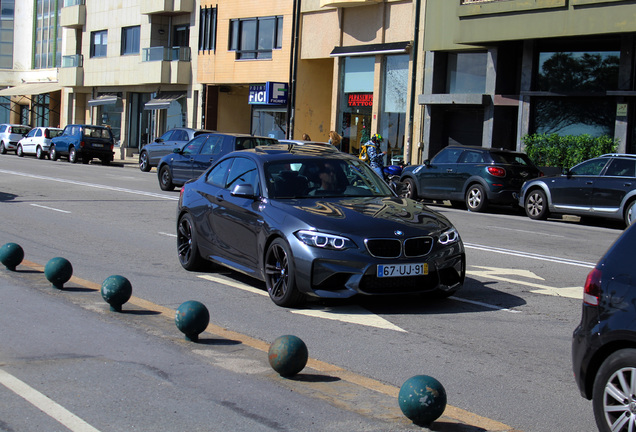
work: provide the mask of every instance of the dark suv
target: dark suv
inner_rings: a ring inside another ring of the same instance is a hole
[[[485,211],[489,203],[516,205],[520,188],[525,181],[542,175],[541,171],[530,161],[526,154],[502,149],[456,145],[452,145],[443,149],[429,161],[425,161],[423,165],[406,166],[402,173],[401,180],[404,184],[403,195],[415,199],[448,200],[454,205],[465,205],[471,211],[479,212]]]
[[[69,162],[75,163],[79,160],[86,164],[90,162],[93,158],[99,158],[104,166],[113,161],[115,140],[109,127],[102,126],[75,124],[65,126],[63,133],[52,139],[49,151],[50,159],[54,161],[63,156],[68,158]]]
[[[585,284],[581,322],[574,332],[572,344],[572,358],[575,378],[582,396],[593,401],[593,409],[599,431],[628,431],[636,430],[636,255],[633,250],[636,243],[636,224],[632,224],[610,248],[588,276]]]

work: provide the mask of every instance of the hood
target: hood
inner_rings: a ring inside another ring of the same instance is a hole
[[[431,210],[420,202],[408,199],[389,197],[355,197],[349,198],[280,200],[274,200],[270,203],[291,217],[303,222],[315,228],[331,232],[363,235],[369,235],[371,230],[379,235],[384,232],[393,233],[397,228],[407,235],[421,235],[425,232],[438,232],[452,226],[449,220],[444,216]]]

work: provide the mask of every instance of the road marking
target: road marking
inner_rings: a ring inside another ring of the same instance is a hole
[[[373,313],[361,307],[355,306],[335,308],[319,308],[315,307],[302,310],[290,310],[291,313],[313,317],[338,321],[401,332],[407,332],[401,328]],[[269,297],[268,293],[260,289],[255,288],[245,284],[210,275],[199,275],[200,278],[237,288],[252,293],[264,296]]]
[[[532,234],[536,234],[536,231],[522,230],[510,228],[507,228],[499,226],[487,226],[487,228],[492,228],[498,230],[505,230],[518,232]],[[551,237],[566,238],[565,236],[552,234],[542,233],[541,236]]]
[[[473,300],[466,299],[454,296],[452,296],[448,298],[450,299],[462,302],[476,305],[492,309],[497,310],[513,313],[521,313],[521,311],[514,310],[506,308],[477,301]]]
[[[544,279],[527,270],[498,268],[494,267],[476,266],[471,267],[482,269],[481,271],[467,271],[467,275],[481,277],[487,279],[492,279],[504,282],[508,282],[515,284],[528,286],[537,289],[529,291],[533,293],[548,295],[583,300],[583,291],[582,286],[558,288],[536,283],[504,277],[500,275],[513,275],[542,280]]]
[[[12,171],[0,169],[0,173],[15,175],[44,180],[70,184],[106,190],[126,193],[150,197],[176,201],[179,199],[178,196],[173,196],[156,193],[135,190],[113,186],[109,186],[84,182],[37,175]]]
[[[17,378],[0,368],[0,383],[10,390],[30,403],[37,408],[72,431],[77,432],[100,432],[95,428],[80,418],[63,407]]]
[[[64,213],[70,214],[72,212],[68,211],[59,209],[51,207],[35,204],[29,204],[32,206],[45,209],[54,211]]]
[[[162,232],[158,232],[158,234],[171,237],[175,237],[176,239],[177,235],[175,234]]]
[[[592,263],[575,260],[531,253],[487,246],[468,243],[464,243],[464,246],[469,249],[474,249],[520,257],[545,261],[588,268],[594,268],[596,263]]]

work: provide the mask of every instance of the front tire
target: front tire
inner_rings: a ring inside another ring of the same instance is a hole
[[[294,307],[302,302],[304,295],[298,291],[295,279],[295,268],[289,245],[283,240],[277,237],[270,245],[267,250],[265,257],[265,279],[267,290],[271,299],[276,305],[284,307]]]
[[[149,172],[151,168],[149,158],[147,152],[146,153],[145,151],[140,154],[139,159],[139,169],[143,172]]]
[[[198,245],[194,228],[192,217],[189,213],[185,213],[180,217],[177,229],[177,248],[179,261],[183,268],[189,271],[195,271],[201,268],[203,264],[203,259],[200,254],[198,249]]]
[[[472,212],[484,212],[486,209],[488,204],[485,190],[483,186],[479,184],[472,184],[468,189],[466,193],[465,200],[467,209]]]
[[[49,150],[49,159],[52,161],[56,161],[58,158],[58,154],[56,150],[55,146],[51,146]]]
[[[74,164],[77,163],[78,157],[75,147],[71,147],[69,150],[68,160],[69,162]]]
[[[542,190],[538,189],[534,189],[529,192],[526,197],[524,203],[524,208],[526,215],[532,219],[536,220],[540,220],[547,219],[549,212],[547,198],[545,194]]]
[[[165,164],[160,170],[159,175],[159,180],[160,188],[164,191],[170,191],[174,190],[175,186],[172,181],[172,177],[171,175],[170,168]]]
[[[16,154],[18,157],[22,157],[24,156],[24,152],[23,151],[22,145],[18,145],[16,150]]]
[[[417,188],[415,184],[415,181],[411,178],[406,178],[403,183],[402,192],[401,196],[405,198],[416,199],[418,198],[417,193]]]
[[[631,412],[631,407],[636,405],[636,349],[622,349],[612,354],[603,362],[594,380],[593,395],[593,408],[598,429],[602,432],[608,432],[614,430],[621,431],[634,430],[636,426],[636,416]]]

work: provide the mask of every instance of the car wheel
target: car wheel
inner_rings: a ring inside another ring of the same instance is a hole
[[[44,154],[41,147],[39,146],[37,146],[36,151],[36,158],[38,159],[42,159],[44,158]]]
[[[283,240],[277,237],[270,245],[267,250],[265,258],[265,279],[267,290],[272,301],[279,306],[288,307],[293,307],[299,304],[303,300],[304,295],[298,291],[295,280],[295,269],[293,259],[288,244]]]
[[[49,158],[51,161],[55,161],[58,159],[58,155],[55,147],[53,146],[51,146],[49,150]]]
[[[151,168],[148,155],[145,151],[140,154],[139,159],[139,169],[143,172],[149,172]]]
[[[194,271],[200,269],[203,264],[203,259],[199,252],[195,232],[193,228],[193,222],[192,217],[189,213],[185,213],[180,217],[177,229],[177,248],[179,261],[183,268],[189,271]]]
[[[401,196],[404,198],[417,199],[417,189],[414,180],[410,178],[406,178],[403,183]]]
[[[542,190],[538,189],[534,189],[529,192],[526,196],[524,204],[525,214],[532,219],[539,220],[548,218],[548,205],[547,198],[545,194]]]
[[[632,411],[632,407],[636,405],[636,349],[622,349],[611,354],[602,364],[595,378],[592,397],[594,413],[598,429],[603,432],[617,430],[636,430],[636,417]]]
[[[77,153],[75,147],[70,147],[69,151],[68,160],[69,162],[73,163],[73,164],[77,162]]]
[[[175,186],[172,181],[172,177],[171,175],[170,168],[165,164],[160,170],[159,175],[159,180],[160,188],[164,191],[170,191],[174,190]]]
[[[4,142],[0,142],[0,154],[6,154],[7,152],[6,148],[4,144]]]
[[[21,145],[18,145],[16,149],[16,154],[18,157],[22,157],[24,156],[23,149]]]
[[[636,200],[635,200],[631,202],[627,205],[627,206],[624,217],[625,225],[629,227],[634,221],[636,216]]]
[[[486,210],[487,206],[487,200],[486,193],[483,187],[479,184],[472,184],[468,189],[466,193],[465,199],[467,210],[474,212],[482,212]]]

